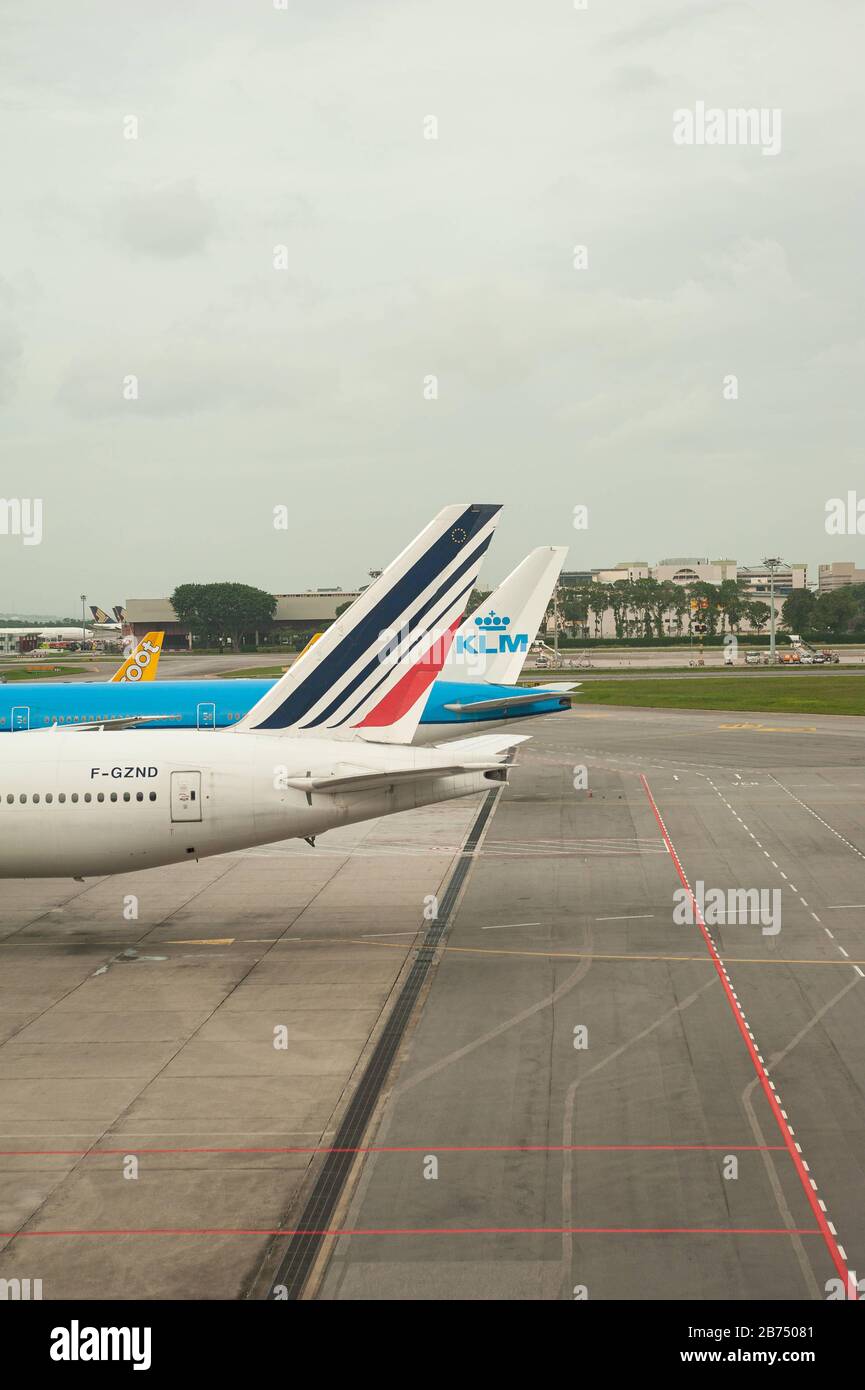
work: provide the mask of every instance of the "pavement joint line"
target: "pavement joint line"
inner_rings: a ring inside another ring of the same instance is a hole
[[[415,928],[414,930],[406,931],[379,932],[367,933],[363,933],[363,938],[378,937],[407,936],[417,936],[418,932],[421,928]]]
[[[548,1226],[484,1226],[480,1227],[438,1227],[416,1228],[407,1227],[347,1228],[272,1227],[258,1228],[246,1227],[86,1228],[52,1229],[9,1232],[0,1230],[0,1239],[23,1239],[122,1236],[262,1236],[297,1238],[334,1238],[392,1236],[420,1236],[537,1235],[664,1235],[679,1236],[710,1235],[738,1237],[748,1235],[759,1236],[822,1235],[821,1228],[721,1227],[630,1227]]]
[[[814,1212],[832,1262],[843,1280],[849,1299],[858,1300],[857,1280],[847,1266],[847,1257],[829,1228],[827,1218],[816,1201],[817,1184],[808,1175],[808,1170],[798,1144],[794,1145],[792,1129],[781,1113],[781,1107],[777,1092],[755,1043],[749,1039],[750,1026],[739,1002],[733,997],[726,966],[709,931],[656,802],[645,774],[640,779],[677,869],[678,876],[690,895],[698,925],[728,998],[736,1021],[779,1129],[789,1148],[809,1204]]]
[[[763,1152],[786,1152],[786,1145],[685,1143],[681,1144],[491,1144],[459,1145],[431,1143],[423,1145],[373,1145],[342,1148],[324,1145],[248,1147],[215,1146],[155,1147],[129,1145],[124,1147],[83,1149],[18,1149],[0,1150],[0,1157],[84,1156],[89,1157],[124,1155],[130,1153],[138,1155],[220,1155],[224,1154],[253,1155],[315,1155],[333,1153],[374,1154],[459,1153],[521,1154],[580,1153],[598,1153]]]

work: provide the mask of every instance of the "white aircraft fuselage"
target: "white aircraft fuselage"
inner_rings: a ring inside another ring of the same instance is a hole
[[[506,774],[489,771],[489,760],[470,772],[340,792],[310,790],[286,785],[289,779],[395,773],[452,765],[454,757],[442,750],[298,736],[167,730],[158,731],[104,732],[50,730],[0,741],[0,878],[86,876],[119,873],[214,855],[289,838],[312,836],[332,828],[488,789]]]

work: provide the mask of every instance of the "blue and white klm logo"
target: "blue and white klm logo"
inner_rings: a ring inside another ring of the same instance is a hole
[[[528,652],[528,633],[513,633],[508,630],[511,622],[510,617],[500,616],[491,610],[487,616],[475,618],[476,632],[466,636],[456,636],[456,655],[467,654],[471,656],[524,652]]]

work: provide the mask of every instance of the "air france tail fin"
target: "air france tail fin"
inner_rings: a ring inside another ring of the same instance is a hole
[[[137,683],[155,679],[160,655],[164,639],[164,631],[154,631],[146,634],[111,678],[111,683]]]
[[[546,610],[567,554],[567,547],[539,547],[531,552],[488,598],[466,618],[459,630],[442,674],[444,679],[457,682],[512,684],[517,681]]]
[[[429,686],[440,671],[476,580],[500,514],[499,505],[462,504],[446,507],[320,637],[261,700],[233,727],[233,731],[265,731],[391,743],[410,743],[426,701]]]
[[[107,613],[99,607],[94,605],[90,605],[90,610],[95,622],[102,624],[111,622],[111,619]]]

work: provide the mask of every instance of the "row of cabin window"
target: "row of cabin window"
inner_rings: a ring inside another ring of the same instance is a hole
[[[121,794],[114,792],[109,793],[97,792],[95,798],[97,802],[104,802],[107,798],[111,802],[116,802],[121,799],[126,802],[131,802],[133,794],[127,791]],[[42,798],[48,805],[54,801],[54,793],[45,793],[43,799],[39,793],[32,794],[28,799],[28,794],[23,793],[18,795],[17,799],[19,803],[26,804],[28,800],[37,805]],[[93,793],[85,792],[82,796],[83,801],[89,804],[93,799]],[[67,800],[67,794],[62,792],[57,794],[57,801],[64,804]],[[6,795],[6,804],[13,804],[16,800],[15,794],[10,793]],[[80,794],[76,792],[70,794],[69,799],[72,803],[78,803]],[[145,794],[140,791],[134,794],[137,802],[144,802]],[[151,791],[148,795],[149,800],[154,803],[157,799],[157,792]]]
[[[97,716],[89,715],[43,716],[43,724],[47,726],[55,722],[60,724],[77,722],[92,723],[97,723],[103,720],[107,722],[113,719],[130,718],[134,716],[113,714],[115,715]],[[230,712],[225,715],[228,722],[237,721],[243,717],[243,712]],[[0,718],[0,726],[4,726],[7,721],[3,714]]]

